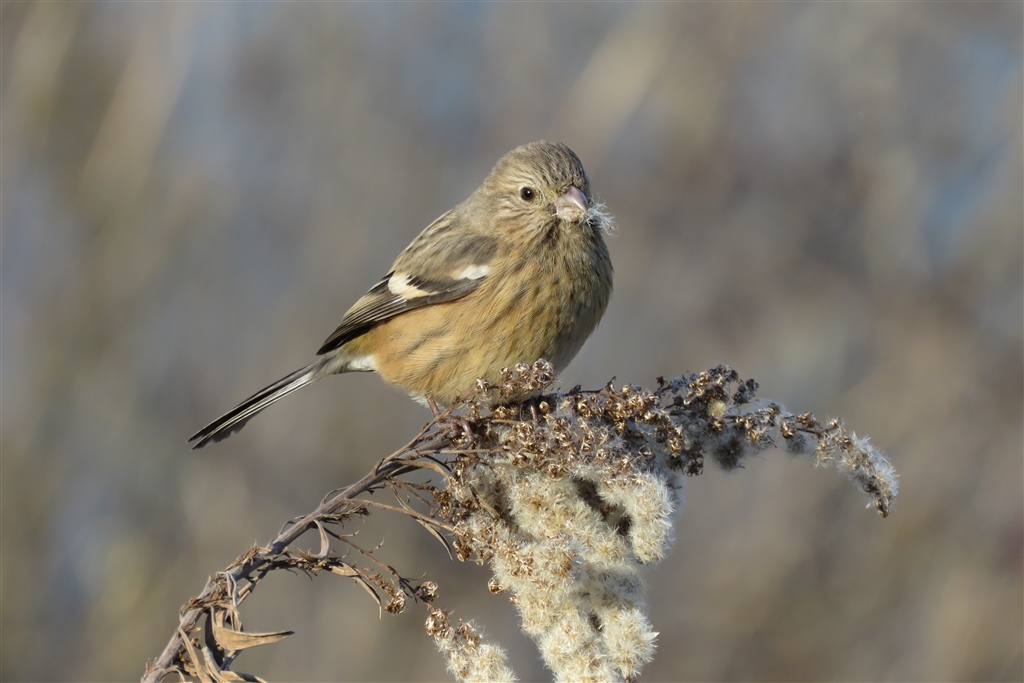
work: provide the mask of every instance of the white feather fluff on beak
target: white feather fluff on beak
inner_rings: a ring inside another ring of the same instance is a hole
[[[581,222],[587,218],[589,210],[589,204],[583,192],[578,188],[574,186],[570,186],[563,194],[556,199],[553,205],[555,214],[559,219],[570,222]]]

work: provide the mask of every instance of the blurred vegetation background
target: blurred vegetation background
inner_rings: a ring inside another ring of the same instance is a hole
[[[124,680],[137,678],[170,637],[180,606],[237,555],[408,440],[429,414],[370,374],[328,380],[279,404],[223,444],[191,453],[184,438],[251,392],[307,362],[341,317],[421,228],[474,189],[502,153],[531,139],[561,139],[577,152],[620,227],[611,244],[617,290],[602,324],[564,376],[563,384],[641,383],[726,362],[794,411],[841,417],[891,456],[903,485],[893,516],[882,521],[853,485],[775,451],[734,475],[713,471],[690,481],[672,555],[649,573],[651,613],[660,649],[643,680],[1021,680],[1024,556],[1022,182],[1022,4],[1005,2],[544,4],[524,3],[6,3],[2,5],[2,635],[3,680]],[[275,680],[446,680],[418,607],[384,619],[360,588],[343,579],[272,575],[242,611],[252,630],[295,629],[289,640],[242,655],[237,668]],[[407,575],[427,574],[441,585],[440,602],[506,646],[525,681],[548,677],[505,599],[486,592],[486,570],[450,562],[439,545],[408,520],[378,518],[360,536]]]

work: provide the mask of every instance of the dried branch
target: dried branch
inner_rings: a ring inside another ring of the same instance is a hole
[[[641,568],[663,559],[669,546],[683,478],[702,473],[705,457],[729,470],[748,457],[781,442],[789,453],[808,455],[815,464],[835,468],[856,482],[885,517],[897,492],[895,472],[882,454],[835,420],[822,424],[809,414],[793,415],[776,403],[754,400],[758,385],[724,366],[667,381],[660,378],[655,391],[629,386],[545,394],[553,380],[550,364],[540,361],[506,370],[500,383],[479,382],[477,394],[429,424],[406,446],[382,460],[359,482],[328,495],[314,512],[289,522],[267,548],[253,547],[227,569],[211,578],[203,592],[183,607],[179,625],[163,653],[147,667],[143,681],[155,682],[172,672],[211,681],[260,679],[228,669],[240,650],[284,639],[291,632],[247,633],[242,628],[238,607],[270,570],[297,569],[313,574],[324,570],[355,580],[384,611],[401,612],[409,600],[424,603],[429,611],[426,627],[458,680],[515,680],[501,648],[484,643],[472,623],[450,624],[446,611],[433,606],[438,586],[430,581],[412,582],[340,531],[346,523],[375,509],[405,515],[419,523],[459,559],[490,565],[494,575],[488,584],[494,594],[508,592],[520,615],[523,630],[534,639],[557,680],[630,681],[653,656],[655,634],[647,619]],[[316,556],[287,548],[310,528],[318,531],[321,546]],[[331,538],[354,550],[364,567],[332,554]],[[357,498],[378,489],[390,491],[397,504]],[[424,471],[441,478],[423,483],[403,478]],[[531,393],[537,398],[507,406],[507,398]]]
[[[368,514],[366,506],[376,501],[357,501],[357,496],[387,487],[397,478],[421,468],[429,455],[452,445],[449,413],[429,424],[411,441],[402,448],[378,462],[370,472],[354,484],[329,494],[313,512],[289,521],[268,547],[253,546],[227,568],[210,579],[203,591],[182,608],[178,627],[162,653],[148,665],[142,680],[148,683],[159,681],[171,672],[188,673],[203,680],[210,678],[196,655],[196,644],[189,635],[199,630],[198,622],[203,615],[213,615],[212,629],[216,643],[225,654],[214,658],[223,672],[224,663],[234,658],[230,653],[243,649],[236,642],[220,639],[216,625],[226,613],[241,628],[237,613],[239,604],[250,595],[256,584],[272,569],[294,568],[313,573],[325,570],[355,579],[381,603],[371,584],[361,571],[337,558],[330,557],[329,534],[344,541],[342,536],[327,529],[325,525],[342,525],[352,517]],[[318,529],[321,543],[320,552],[311,557],[303,553],[290,553],[287,548],[312,527]],[[431,591],[421,589],[424,584],[411,590],[418,599],[428,598]],[[416,511],[394,508],[398,512],[404,512],[418,518]],[[264,637],[260,642],[250,641],[254,645],[274,642]],[[283,631],[277,640],[291,634]],[[430,462],[431,468],[437,467],[437,462]],[[352,544],[361,553],[369,553]],[[215,656],[216,650],[206,649]]]

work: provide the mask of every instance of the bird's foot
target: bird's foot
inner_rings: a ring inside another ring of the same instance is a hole
[[[463,442],[466,447],[471,448],[476,444],[476,437],[471,424],[465,417],[459,416],[451,416],[450,420],[456,428],[462,430],[462,438],[455,437],[455,440]]]

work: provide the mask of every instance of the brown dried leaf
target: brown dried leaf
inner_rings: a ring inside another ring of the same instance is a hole
[[[364,579],[361,576],[357,575],[354,577],[357,582],[360,585],[371,595],[378,605],[379,611],[379,618],[382,618],[383,610],[383,605],[380,597],[371,585]]]
[[[351,566],[344,563],[338,563],[340,564],[328,566],[328,570],[333,573],[343,576],[350,577],[358,577],[359,573],[353,568]]]
[[[412,467],[422,469],[429,469],[439,474],[443,477],[447,478],[449,474],[441,465],[431,460],[411,460],[402,464]]]
[[[216,657],[209,647],[205,645],[202,649],[206,664],[206,669],[209,674],[211,674],[216,683],[227,683],[228,679],[223,674],[220,664],[217,662]]]
[[[368,592],[378,605],[380,615],[382,618],[383,609],[383,605],[380,597],[373,588],[362,576],[357,570],[349,565],[340,562],[339,564],[328,567],[328,570],[336,574],[352,578]]]
[[[267,683],[265,680],[254,675],[246,673],[229,670],[222,670],[221,673],[224,679],[228,681],[242,681],[250,683]]]
[[[279,641],[294,633],[293,631],[285,631],[258,633],[250,633],[234,630],[213,622],[213,634],[218,644],[225,650],[241,650],[257,646],[269,644]]]
[[[205,665],[199,657],[190,637],[179,627],[178,631],[179,637],[183,644],[188,660],[185,664],[194,670],[196,677],[203,683],[214,683],[206,669]]]
[[[422,526],[436,539],[442,544],[449,556],[450,560],[454,559],[450,543],[434,526],[418,518],[413,517],[413,519]]]
[[[320,550],[316,557],[319,559],[324,559],[330,552],[330,543],[329,538],[323,526],[318,522],[314,522],[319,532],[320,540]]]

